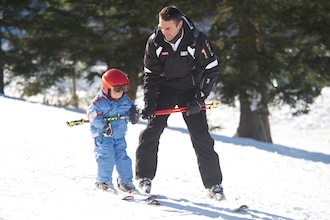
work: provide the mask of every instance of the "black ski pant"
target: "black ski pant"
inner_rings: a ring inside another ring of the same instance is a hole
[[[206,111],[201,111],[200,113],[187,116],[183,112],[182,114],[190,135],[193,147],[196,153],[199,170],[205,188],[209,188],[216,184],[222,183],[222,175],[220,167],[218,154],[214,150],[214,141],[210,135],[206,118]],[[162,115],[148,121],[147,128],[140,133],[139,141],[139,145],[136,151],[136,179],[147,177],[152,180],[155,176],[157,168],[159,143],[160,137],[167,125],[167,120],[170,115]],[[188,102],[192,100],[195,93],[194,91],[182,92],[168,92],[166,93],[160,92],[157,101],[157,109],[163,109],[172,108],[177,105],[180,107],[186,106]]]

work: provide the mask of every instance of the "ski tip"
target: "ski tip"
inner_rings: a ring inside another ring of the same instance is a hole
[[[234,212],[239,212],[247,210],[249,207],[246,205],[241,205],[240,207],[234,210]]]
[[[121,199],[124,200],[130,200],[134,199],[134,196],[130,195],[128,195],[123,198]]]
[[[148,205],[159,206],[161,205],[159,201],[157,200],[153,199],[147,203]]]
[[[151,195],[147,198],[150,199],[156,199],[157,197],[157,195]]]

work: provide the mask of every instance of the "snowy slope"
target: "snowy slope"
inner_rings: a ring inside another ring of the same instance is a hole
[[[68,109],[48,106],[7,97],[0,96],[1,117],[0,130],[0,220],[29,219],[113,219],[117,217],[121,219],[272,219],[330,219],[330,213],[330,125],[330,89],[326,88],[313,106],[310,114],[294,118],[290,114],[290,110],[285,107],[273,109],[270,119],[274,145],[243,138],[231,138],[238,125],[239,109],[222,106],[209,112],[210,123],[219,123],[223,129],[212,134],[215,140],[215,148],[219,155],[224,178],[223,184],[228,201],[216,202],[206,198],[197,167],[196,158],[186,129],[180,114],[173,114],[168,121],[169,127],[165,131],[161,139],[158,171],[153,183],[152,193],[158,195],[162,205],[157,207],[123,201],[119,197],[94,190],[96,167],[93,152],[93,144],[88,125],[82,125],[70,128],[65,124],[67,120],[85,118],[85,113]],[[139,133],[146,126],[145,121],[141,120],[137,125],[130,125],[127,136],[128,152],[134,162]],[[235,213],[231,210],[245,203],[251,208],[246,212]]]

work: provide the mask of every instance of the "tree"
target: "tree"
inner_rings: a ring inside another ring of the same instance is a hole
[[[11,75],[23,77],[24,95],[28,96],[40,93],[59,82],[71,79],[73,87],[71,105],[78,107],[75,91],[75,78],[80,77],[84,71],[88,72],[87,79],[93,82],[96,77],[100,77],[102,73],[90,70],[95,65],[101,63],[108,68],[116,67],[121,69],[128,74],[131,82],[130,97],[135,98],[136,88],[142,82],[139,73],[143,71],[143,57],[145,44],[148,37],[157,23],[157,13],[163,6],[171,4],[167,1],[153,1],[133,0],[128,4],[124,1],[90,0],[81,2],[72,0],[52,0],[42,1],[38,0],[10,1],[5,0],[2,6],[6,10],[5,19],[1,20],[1,27],[6,26],[10,20],[11,29],[16,31],[9,36],[5,35],[11,44],[11,53],[7,52],[2,60],[8,60],[12,56],[10,65],[1,64]],[[189,15],[194,15],[193,19],[197,21],[204,16],[206,11],[213,9],[214,0],[201,2],[195,0],[190,2],[194,7],[184,1],[176,1],[177,6]],[[4,29],[1,28],[1,38]],[[204,6],[201,11],[199,6]],[[69,103],[61,103],[65,105]]]
[[[141,84],[141,74],[138,74],[143,71],[143,57],[145,46],[147,39],[154,29],[158,22],[158,13],[162,8],[170,3],[167,1],[152,1],[136,0],[132,1],[128,4],[124,1],[94,1],[90,0],[89,4],[72,2],[75,7],[72,11],[89,11],[88,19],[85,18],[86,22],[86,27],[93,33],[85,36],[93,43],[88,44],[89,49],[89,53],[93,58],[88,65],[95,65],[95,63],[100,61],[106,64],[109,68],[116,67],[121,69],[128,74],[131,84],[131,88],[129,92],[130,97],[135,99],[137,86]],[[209,11],[213,10],[213,6],[216,1],[212,0],[201,2],[196,0],[190,2],[194,7],[186,4],[186,1],[176,1],[176,6],[186,13],[190,13],[194,15],[194,19],[199,20]],[[88,78],[92,80],[94,76],[100,74],[91,72]],[[197,6],[203,6],[204,11]]]
[[[4,71],[10,71],[14,68],[16,63],[21,63],[22,60],[20,59],[26,51],[18,50],[15,45],[18,43],[20,38],[24,35],[23,27],[26,23],[29,18],[33,17],[33,13],[30,14],[26,8],[26,5],[30,5],[31,1],[29,0],[23,0],[19,2],[17,1],[3,0],[0,6],[0,40],[1,44],[0,55],[0,63],[1,67],[0,74],[0,93],[4,94],[4,89],[5,85],[4,80]]]
[[[13,76],[19,76],[23,79],[21,83],[23,86],[22,96],[28,96],[42,93],[44,89],[48,88],[64,77],[68,70],[72,69],[71,62],[63,59],[71,51],[65,52],[67,40],[63,37],[68,28],[64,30],[59,27],[65,22],[70,23],[64,13],[54,13],[54,8],[50,7],[45,2],[32,0],[18,1],[5,1],[1,6],[2,11],[1,30],[1,37],[8,46],[2,50],[2,69],[8,71]]]
[[[225,0],[218,4],[217,13],[213,21],[209,39],[214,41],[213,45],[215,50],[224,66],[219,78],[222,103],[234,104],[236,96],[239,100],[241,112],[239,127],[235,136],[242,137],[248,137],[267,142],[272,142],[270,127],[268,119],[269,114],[268,105],[273,104],[287,104],[296,109],[297,114],[308,112],[309,107],[320,93],[321,89],[329,82],[329,44],[328,40],[330,23],[329,14],[329,3],[325,1],[283,1],[257,0],[245,1],[233,0],[229,1]]]

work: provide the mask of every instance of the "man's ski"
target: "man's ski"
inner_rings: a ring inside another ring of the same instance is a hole
[[[241,212],[247,210],[249,207],[246,205],[241,205],[241,206],[235,209],[234,208],[234,212]]]
[[[142,197],[142,198],[137,195],[138,197],[132,195],[128,195],[122,198],[122,200],[128,201],[132,201],[140,203],[145,203],[149,205],[159,206],[160,204],[161,203],[157,200],[157,196],[155,195],[151,195],[146,197]]]
[[[156,195],[149,195],[139,194],[136,194],[132,195],[125,195],[122,199],[122,200],[145,204],[150,205],[157,206],[161,206],[161,202],[157,199],[163,199],[167,202],[165,203],[170,203],[177,204],[177,201],[171,199],[165,196],[160,196],[160,198]],[[231,204],[226,204],[225,200],[221,201],[217,201],[216,206],[223,207],[227,207],[233,212],[237,213],[241,213],[246,211],[249,209],[248,205],[242,205],[237,208],[233,208],[233,204],[229,205]]]
[[[218,205],[219,203],[222,208],[224,204],[226,206],[228,206],[230,203],[232,207],[233,205],[235,206],[237,206],[231,203],[233,202],[227,203],[229,202],[226,198],[222,199],[218,200],[220,199],[210,198],[212,199],[218,202],[217,203]],[[237,208],[235,208],[231,207],[230,209],[234,212],[238,213],[239,212],[243,212],[247,210],[249,208],[248,205],[244,205],[246,204],[242,205]]]

